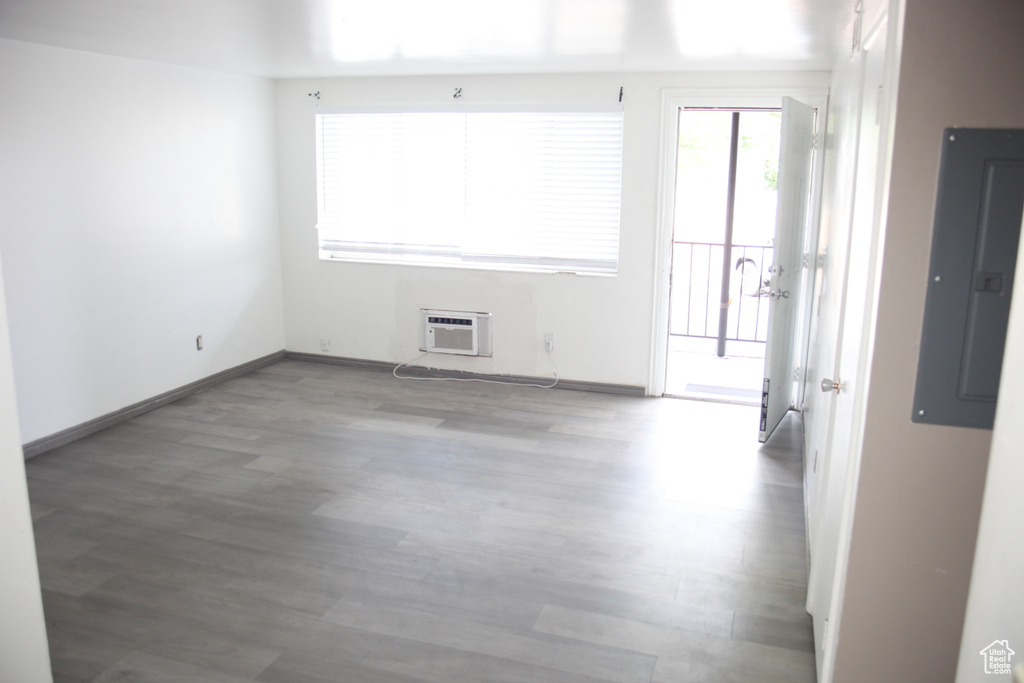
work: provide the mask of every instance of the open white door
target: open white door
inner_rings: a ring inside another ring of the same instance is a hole
[[[810,187],[815,109],[790,98],[783,98],[776,220],[773,263],[771,271],[769,317],[760,421],[759,441],[765,442],[793,404],[794,372],[794,351],[796,344],[802,262],[802,250]]]

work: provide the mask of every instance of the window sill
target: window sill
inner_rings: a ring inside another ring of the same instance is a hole
[[[495,264],[491,265],[484,263],[462,263],[451,261],[425,261],[412,258],[405,259],[399,258],[356,258],[333,256],[328,252],[320,252],[319,261],[338,263],[380,265],[402,267],[406,266],[437,269],[463,270],[510,273],[518,273],[542,275],[566,275],[582,277],[611,278],[617,277],[618,272],[605,272],[597,271],[557,269],[526,265]]]

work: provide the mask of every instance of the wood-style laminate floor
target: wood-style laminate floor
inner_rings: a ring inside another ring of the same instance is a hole
[[[27,465],[55,681],[173,681],[331,683],[542,681],[587,682],[751,681],[796,683],[815,680],[811,624],[805,611],[806,571],[798,421],[790,416],[766,447],[756,444],[757,408],[470,383],[399,381],[386,372],[286,360],[29,460]]]

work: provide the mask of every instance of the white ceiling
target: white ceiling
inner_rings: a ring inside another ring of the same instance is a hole
[[[354,75],[725,70],[830,70],[836,52],[849,42],[846,29],[853,17],[853,0],[0,0],[0,38],[271,78]]]

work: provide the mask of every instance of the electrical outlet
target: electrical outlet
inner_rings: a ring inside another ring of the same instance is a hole
[[[320,337],[320,343],[321,351],[326,352],[330,350],[330,337]]]
[[[196,349],[198,350],[202,350],[203,348],[203,336],[199,334],[196,338]]]
[[[550,352],[554,350],[554,332],[546,332],[545,334],[544,341],[546,350]]]

